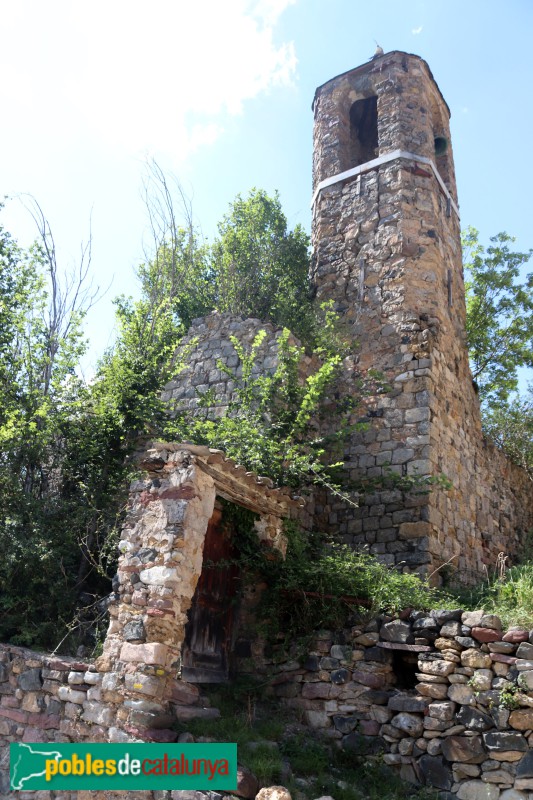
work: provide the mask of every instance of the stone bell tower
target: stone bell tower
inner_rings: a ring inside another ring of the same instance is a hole
[[[417,56],[393,50],[324,83],[316,91],[314,101],[313,218],[314,279],[318,300],[332,300],[359,344],[355,365],[346,364],[344,391],[354,387],[355,372],[376,368],[386,376],[392,391],[375,398],[366,433],[353,436],[345,454],[346,469],[353,480],[381,478],[387,470],[406,476],[446,474],[455,485],[450,492],[435,488],[429,495],[377,490],[367,495],[358,509],[348,509],[332,497],[321,510],[321,523],[336,528],[347,542],[368,547],[385,562],[428,573],[448,561],[465,574],[479,574],[501,549],[512,552],[525,521],[496,510],[490,459],[482,439],[478,401],[472,383],[465,340],[465,306],[460,237],[460,225],[449,124],[450,111],[425,61]],[[508,490],[508,504],[516,506],[512,485]]]

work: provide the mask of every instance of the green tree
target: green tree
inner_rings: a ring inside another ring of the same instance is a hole
[[[484,410],[483,419],[484,430],[500,448],[504,450],[513,461],[524,468],[533,480],[533,384],[529,384],[528,393],[524,396],[514,396],[510,399],[493,405]]]
[[[489,406],[506,401],[518,385],[517,369],[522,366],[533,366],[533,274],[526,275],[525,280],[520,280],[521,267],[529,261],[533,250],[524,253],[512,251],[509,246],[515,240],[506,233],[501,233],[491,238],[491,245],[485,249],[479,242],[477,229],[469,228],[463,236],[464,265],[467,273],[466,290],[467,315],[466,332],[473,378],[478,384],[481,403]]]
[[[29,208],[38,225],[39,241],[28,251],[22,250],[4,229],[0,227],[0,445],[0,552],[0,639],[52,648],[68,631],[79,625],[82,632],[94,623],[95,612],[86,609],[107,593],[116,560],[115,545],[131,471],[127,458],[141,437],[160,427],[165,410],[159,398],[182,327],[177,321],[172,296],[154,292],[153,273],[143,272],[142,295],[139,301],[117,300],[119,331],[116,343],[102,359],[91,385],[85,384],[78,375],[79,362],[85,348],[81,325],[95,294],[84,286],[90,262],[90,243],[84,251],[84,259],[74,278],[64,278],[56,260],[56,250],[51,230],[38,205],[32,201]]]
[[[150,240],[145,253],[145,260],[137,270],[142,302],[137,308],[138,323],[143,327],[142,336],[157,336],[154,329],[161,325],[160,319],[171,314],[173,326],[185,332],[194,318],[204,315],[215,308],[215,285],[211,262],[211,249],[201,235],[194,223],[192,206],[177,178],[166,175],[157,162],[152,161],[147,165],[144,186],[144,201],[149,224]]]
[[[128,457],[144,436],[159,435],[165,429],[166,411],[160,392],[169,378],[175,347],[193,319],[216,308],[291,324],[300,335],[312,329],[307,287],[307,238],[300,229],[290,233],[277,198],[254,191],[246,202],[239,198],[220,228],[221,237],[212,250],[192,224],[192,213],[179,186],[175,212],[173,194],[163,173],[153,165],[147,206],[153,243],[138,271],[140,299],[117,299],[118,340],[102,358],[90,386],[79,378],[79,361],[86,347],[81,330],[85,312],[95,295],[85,284],[90,263],[90,240],[76,274],[63,280],[51,230],[37,203],[29,203],[39,234],[38,243],[26,252],[0,226],[0,552],[0,639],[51,648],[75,625],[89,630],[95,614],[79,610],[92,602],[100,611],[99,598],[108,591],[115,562],[115,543],[120,526],[131,470]],[[230,415],[214,438],[236,451],[248,448],[249,461],[260,470],[263,463],[294,485],[297,474],[321,472],[322,441],[309,441],[311,412],[337,363],[334,356],[305,387],[296,385],[296,365],[300,353],[288,347],[283,369],[266,382],[242,387],[242,399],[249,411],[238,421]],[[329,310],[322,311],[324,342],[332,339]],[[269,414],[265,404],[267,396],[275,403]],[[72,636],[65,646],[72,647],[76,640]],[[269,424],[278,437],[269,435]]]
[[[309,238],[300,225],[290,232],[277,192],[272,198],[264,190],[252,189],[247,197],[237,196],[218,227],[218,237],[212,246],[204,239],[194,221],[192,206],[181,185],[174,177],[168,176],[156,162],[152,161],[147,165],[144,194],[150,233],[145,260],[137,270],[143,299],[153,323],[161,312],[171,309],[174,324],[185,332],[194,318],[216,310],[272,322],[290,329],[307,344],[313,342],[323,325],[323,315],[318,321],[313,307],[308,276],[309,260]]]
[[[216,303],[218,310],[275,323],[288,328],[305,341],[309,339],[313,325],[308,277],[309,257],[309,238],[299,225],[290,231],[277,193],[271,198],[263,190],[253,189],[245,199],[239,194],[219,225],[219,238],[214,242],[212,266],[216,288]]]
[[[90,242],[85,250],[78,274],[65,282],[60,281],[53,236],[39,206],[32,202],[30,209],[39,227],[39,241],[28,251],[22,250],[4,229],[0,228],[0,367],[2,379],[0,383],[0,542],[0,639],[16,635],[19,641],[29,644],[50,638],[63,612],[67,613],[74,596],[80,553],[74,528],[65,522],[73,508],[63,493],[62,467],[68,446],[69,431],[75,429],[82,412],[84,388],[75,371],[85,346],[81,331],[81,322],[92,295],[83,289],[90,258]]]

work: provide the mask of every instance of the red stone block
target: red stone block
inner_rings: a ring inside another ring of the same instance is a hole
[[[22,741],[25,742],[34,743],[38,742],[42,743],[47,741],[47,739],[42,731],[36,728],[32,727],[26,728],[22,737]]]
[[[77,671],[84,672],[88,670],[91,665],[87,662],[66,661],[64,660],[56,659],[48,661],[48,668],[52,670],[65,671]]]
[[[172,691],[171,698],[173,702],[184,705],[193,705],[198,702],[199,695],[199,691],[196,686],[184,683],[177,683],[172,686]]]
[[[156,598],[148,601],[147,605],[152,608],[163,609],[171,609],[175,606],[172,600],[161,598]]]
[[[91,665],[90,663],[84,662],[72,662],[70,665],[70,670],[75,671],[84,672],[88,671]]]
[[[478,641],[484,643],[498,641],[502,641],[502,632],[492,628],[476,627],[471,628],[471,636]]]
[[[515,664],[517,660],[516,657],[503,654],[495,653],[490,653],[490,656],[493,662],[494,661],[509,664]]]
[[[121,565],[120,567],[119,574],[122,573],[128,574],[138,572],[142,569],[146,569],[155,565],[155,562],[147,562],[146,564],[138,565]]]
[[[149,728],[144,731],[144,738],[156,742],[165,743],[176,742],[178,738],[179,734],[175,731],[168,729],[157,729]]]
[[[328,699],[330,696],[331,688],[331,684],[327,683],[304,683],[302,691],[302,697],[309,699]]]
[[[2,707],[15,708],[20,708],[20,701],[15,697],[10,695],[2,697],[1,704]]]
[[[138,728],[128,725],[124,725],[123,728],[125,732],[132,736],[136,738],[143,739],[144,737],[143,735],[144,731],[142,731]]]
[[[145,606],[146,604],[146,597],[140,592],[134,591],[132,595],[132,604],[140,606]]]
[[[0,710],[0,717],[6,717],[9,719],[26,724],[28,720],[28,712],[23,711],[16,709],[10,709],[2,707]]]
[[[190,485],[185,485],[177,487],[171,487],[162,491],[158,496],[159,499],[183,499],[190,500],[197,496],[195,487]]]
[[[147,615],[157,617],[163,617],[169,615],[175,618],[175,613],[173,610],[167,609],[147,608]]]
[[[364,685],[374,689],[380,689],[384,684],[384,677],[376,673],[364,672],[360,670],[355,670],[352,675],[352,679],[353,681]]]
[[[377,736],[379,732],[380,728],[380,723],[374,720],[361,720],[359,724],[360,731],[363,735],[372,736]]]
[[[520,643],[528,640],[529,636],[529,631],[522,629],[513,629],[504,634],[501,640],[505,642],[516,643]]]
[[[150,492],[143,490],[139,495],[138,502],[144,507],[145,507],[156,500],[159,499],[158,496]]]
[[[52,670],[63,671],[71,671],[71,664],[61,660],[56,660],[49,661],[48,668]]]
[[[45,715],[37,713],[30,713],[28,720],[28,723],[33,726],[40,729],[59,729],[60,725],[60,717],[57,715]]]

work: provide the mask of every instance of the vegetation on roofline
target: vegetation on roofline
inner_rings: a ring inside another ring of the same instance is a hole
[[[114,346],[104,354],[89,385],[80,378],[79,364],[86,347],[82,333],[83,320],[92,299],[85,282],[90,264],[90,240],[76,276],[64,279],[50,228],[38,205],[31,208],[38,223],[38,243],[25,252],[4,229],[0,227],[0,439],[3,451],[0,467],[0,640],[32,646],[74,648],[94,629],[94,620],[105,617],[105,601],[116,566],[116,545],[132,471],[128,458],[141,437],[162,435],[167,421],[160,391],[172,374],[171,358],[191,319],[217,308],[294,327],[298,318],[299,333],[311,348],[316,332],[323,328],[324,312],[314,310],[307,284],[308,238],[300,228],[290,232],[278,198],[254,189],[246,199],[238,197],[221,224],[217,240],[209,247],[194,227],[188,203],[182,206],[183,221],[178,222],[167,179],[153,166],[146,199],[155,244],[139,270],[140,300],[120,298],[116,300],[118,333]],[[281,435],[287,443],[286,459],[300,458],[300,473],[308,462],[320,470],[316,444],[307,449],[302,434],[310,414],[309,406],[336,366],[334,356],[301,396],[301,413],[290,444],[287,418]],[[287,369],[294,357],[288,353]]]

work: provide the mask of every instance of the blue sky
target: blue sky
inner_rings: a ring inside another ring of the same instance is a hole
[[[533,159],[529,150],[533,123],[532,82],[533,4],[526,0],[449,0],[445,3],[423,0],[365,2],[350,0],[153,0],[76,0],[3,0],[0,38],[1,104],[3,115],[0,155],[0,194],[32,193],[50,220],[64,267],[74,264],[92,212],[94,281],[104,286],[113,281],[107,295],[89,315],[90,365],[113,338],[112,298],[119,293],[135,294],[134,267],[142,258],[146,221],[141,195],[143,164],[149,155],[177,176],[192,199],[195,218],[209,237],[235,195],[256,186],[279,193],[290,224],[310,225],[312,130],[311,104],[315,88],[336,74],[361,64],[373,54],[376,39],[385,50],[404,50],[421,55],[429,64],[453,115],[451,123],[462,223],[479,228],[483,240],[503,229],[516,236],[518,249],[533,245],[530,194],[533,183]],[[3,215],[4,225],[26,245],[33,236],[32,228],[19,204],[11,201]]]

